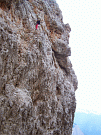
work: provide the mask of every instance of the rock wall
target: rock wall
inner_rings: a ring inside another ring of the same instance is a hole
[[[71,54],[71,50],[69,46],[69,33],[71,30],[69,24],[65,24],[63,23],[61,10],[55,0],[0,0],[0,135],[71,135],[74,116],[76,104],[75,97],[75,91],[77,88],[77,79],[71,63],[69,57]],[[37,31],[35,27],[36,25],[37,19],[41,21]]]

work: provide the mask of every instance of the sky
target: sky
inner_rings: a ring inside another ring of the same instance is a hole
[[[70,58],[72,62],[73,66],[74,69],[78,79],[78,88],[76,92],[75,91],[76,97],[76,101],[77,105],[76,108],[76,112],[81,112],[92,113],[101,114],[101,59],[100,61],[101,55],[101,7],[101,0],[56,0],[62,12],[63,18],[63,22],[66,23],[64,24],[69,23],[71,30],[70,34],[69,45],[71,48],[71,54]]]

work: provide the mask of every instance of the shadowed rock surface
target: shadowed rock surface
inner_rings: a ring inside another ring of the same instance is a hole
[[[61,10],[55,0],[0,0],[0,135],[72,135],[72,129],[75,109],[76,107],[75,95],[75,91],[77,88],[77,79],[71,63],[69,57],[71,54],[71,50],[69,46],[69,33],[71,30],[69,24],[65,24],[63,23]],[[38,18],[40,20],[40,24],[37,30],[35,28],[36,23]]]

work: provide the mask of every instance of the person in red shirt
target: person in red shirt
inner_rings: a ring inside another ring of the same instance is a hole
[[[40,25],[40,20],[37,20],[36,27],[36,29],[38,29],[38,25]]]

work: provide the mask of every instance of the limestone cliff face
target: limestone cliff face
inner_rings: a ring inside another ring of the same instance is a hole
[[[72,55],[71,54],[71,50],[69,46],[69,33],[71,30],[69,24],[64,24],[62,20],[62,14],[55,0],[0,0],[0,135],[71,135],[74,116],[75,109],[76,105],[75,98],[75,91],[77,88],[77,79],[68,56]],[[40,20],[40,24],[37,30],[36,30],[35,26],[38,18]]]

